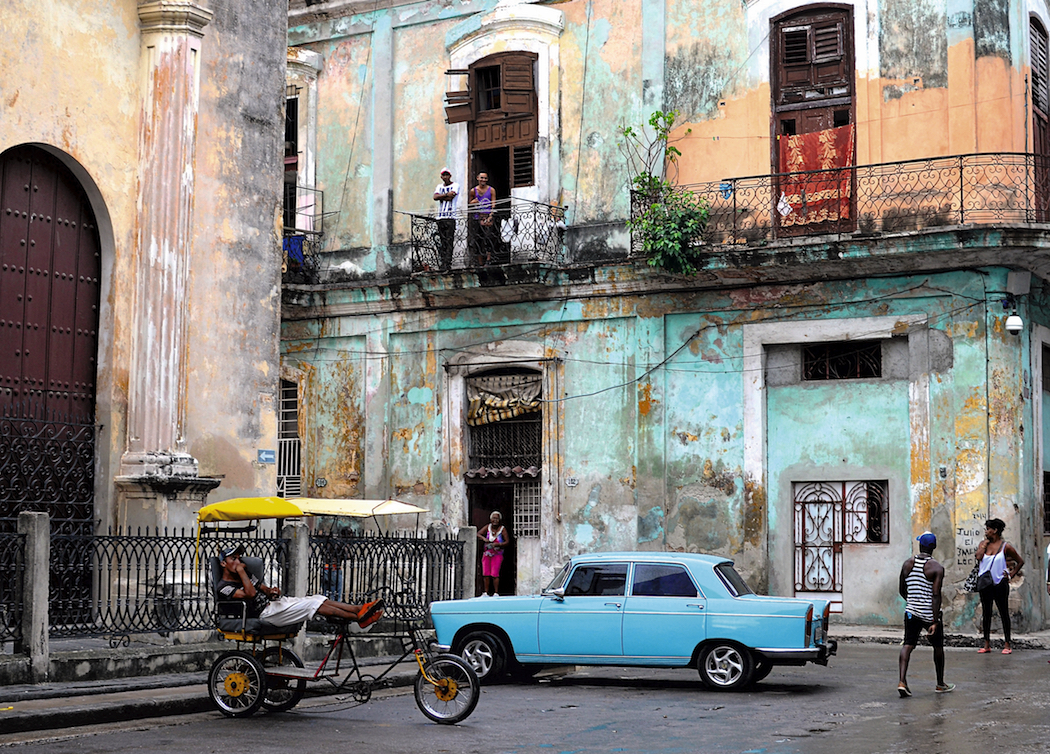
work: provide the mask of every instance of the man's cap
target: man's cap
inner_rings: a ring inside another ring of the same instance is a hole
[[[447,167],[443,167],[440,172],[441,175],[447,174],[450,175],[452,174],[449,168]]]
[[[221,559],[224,560],[232,556],[242,556],[245,552],[245,548],[243,544],[239,544],[237,545],[229,546],[224,548],[220,551]]]
[[[932,532],[926,531],[916,539],[922,547],[932,548],[936,548],[936,537]]]

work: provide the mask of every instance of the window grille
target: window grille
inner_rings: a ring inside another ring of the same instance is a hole
[[[519,538],[534,538],[539,536],[540,530],[540,484],[538,480],[514,484],[513,519],[513,533]]]
[[[469,465],[471,469],[486,468],[491,469],[509,467],[541,467],[541,414],[533,413],[517,418],[471,428],[470,436],[471,446]]]
[[[301,467],[301,445],[298,430],[298,385],[294,382],[281,379],[278,422],[277,487],[277,495],[284,497],[296,497],[301,495],[302,486]]]
[[[850,543],[888,543],[888,510],[886,488],[888,484],[884,481],[870,481],[845,483],[844,517],[845,515],[844,540]]]
[[[873,378],[880,378],[882,374],[882,350],[880,341],[848,341],[820,343],[803,347],[803,380],[835,380]]]

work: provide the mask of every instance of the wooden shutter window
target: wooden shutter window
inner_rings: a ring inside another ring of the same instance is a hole
[[[1045,114],[1050,113],[1050,88],[1048,88],[1048,67],[1048,38],[1046,32],[1039,23],[1033,20],[1031,24],[1031,67],[1033,107]]]
[[[475,116],[472,89],[472,72],[468,69],[451,69],[446,71],[446,76],[459,79],[461,87],[451,91],[446,91],[445,99],[446,122],[450,124],[473,121]]]
[[[819,62],[838,59],[842,56],[842,25],[836,22],[829,24],[814,27],[814,44],[815,48],[814,61]]]
[[[531,113],[535,110],[536,100],[533,68],[538,56],[534,54],[523,53],[506,55],[502,61],[503,111],[509,113]]]
[[[785,30],[783,34],[783,61],[785,65],[809,64],[809,28]]]

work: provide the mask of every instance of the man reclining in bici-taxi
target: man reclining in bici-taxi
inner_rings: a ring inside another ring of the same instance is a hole
[[[235,545],[220,551],[222,575],[216,589],[218,601],[242,600],[247,602],[248,618],[257,618],[275,626],[293,625],[312,618],[317,614],[327,617],[357,622],[362,628],[372,625],[382,616],[384,607],[383,599],[379,599],[357,606],[328,599],[322,595],[314,595],[303,597],[282,596],[279,588],[268,586],[247,570],[241,559],[245,552],[244,545]]]

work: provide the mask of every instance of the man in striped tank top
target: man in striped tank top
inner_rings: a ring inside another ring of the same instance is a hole
[[[899,679],[898,692],[901,698],[910,697],[912,693],[908,686],[906,678],[910,658],[922,631],[926,630],[929,642],[934,651],[934,662],[937,678],[936,693],[947,693],[955,690],[955,684],[947,684],[944,680],[943,617],[941,611],[941,591],[945,568],[931,557],[937,543],[935,535],[928,531],[918,537],[920,553],[904,561],[899,578],[899,593],[907,602],[904,622],[905,634],[899,660]]]

